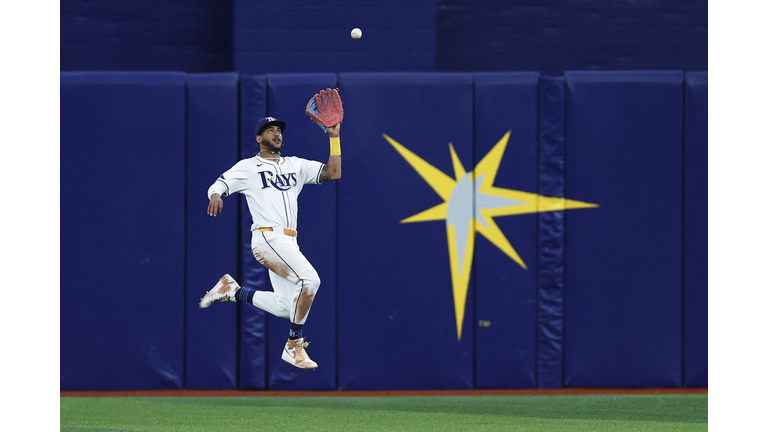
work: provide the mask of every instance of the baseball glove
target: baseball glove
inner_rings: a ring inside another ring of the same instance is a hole
[[[333,90],[329,88],[316,94],[309,100],[305,111],[312,119],[318,125],[326,132],[328,127],[332,127],[342,122],[344,113],[341,98],[337,88]]]

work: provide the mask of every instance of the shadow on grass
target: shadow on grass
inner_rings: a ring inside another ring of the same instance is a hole
[[[125,432],[124,430],[112,429],[96,429],[77,427],[61,427],[59,432]]]
[[[367,410],[481,415],[553,419],[617,420],[692,423],[708,423],[708,399],[706,395],[546,395],[542,396],[447,396],[429,397],[425,396],[349,397],[318,396],[314,397],[269,397],[263,396],[162,398],[154,397],[150,399],[158,402],[163,398],[173,403],[213,406],[246,406],[261,407],[314,408],[338,410]]]

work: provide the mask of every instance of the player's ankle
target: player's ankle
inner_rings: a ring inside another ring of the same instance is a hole
[[[292,340],[300,339],[303,337],[302,333],[303,325],[296,324],[292,323],[291,325],[291,329],[289,331],[289,339]]]
[[[252,304],[252,300],[255,294],[255,290],[244,287],[240,287],[240,289],[235,293],[235,297],[238,302],[243,302]]]

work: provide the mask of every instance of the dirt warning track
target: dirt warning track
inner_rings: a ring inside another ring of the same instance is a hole
[[[567,388],[563,389],[505,389],[483,390],[407,390],[385,391],[301,391],[239,390],[188,390],[184,389],[170,390],[97,391],[60,391],[60,397],[141,397],[162,396],[187,397],[260,396],[274,397],[279,396],[335,396],[339,397],[382,396],[483,396],[506,395],[589,395],[614,394],[708,394],[708,388]]]

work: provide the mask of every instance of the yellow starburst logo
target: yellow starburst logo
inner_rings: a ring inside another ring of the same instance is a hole
[[[511,131],[508,131],[472,171],[466,172],[451,143],[449,145],[454,171],[453,178],[433,166],[384,133],[383,136],[445,202],[400,221],[406,223],[445,220],[447,236],[458,339],[461,339],[465,307],[475,243],[475,233],[479,233],[523,268],[527,269],[526,265],[494,221],[493,217],[583,208],[593,208],[599,205],[556,197],[550,197],[522,191],[500,188],[493,186]]]

